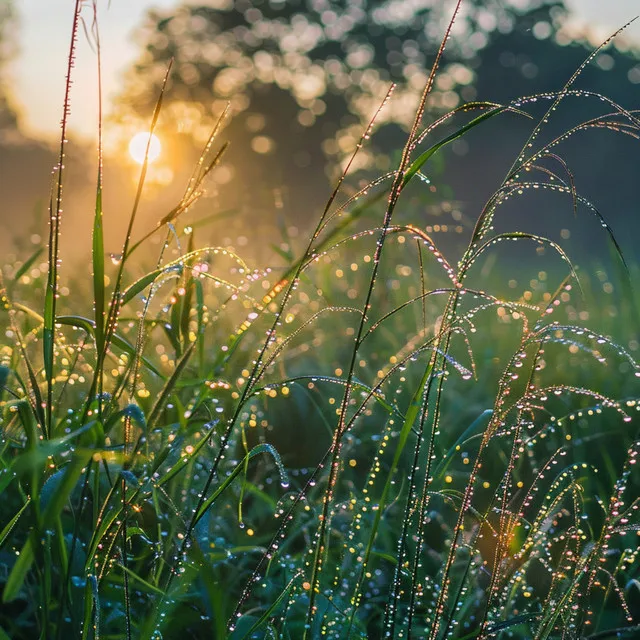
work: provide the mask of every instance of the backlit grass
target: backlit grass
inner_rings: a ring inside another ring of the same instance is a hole
[[[98,158],[92,270],[83,289],[61,297],[59,238],[63,230],[65,123],[56,184],[51,201],[47,268],[38,267],[42,249],[3,270],[2,299],[0,488],[2,492],[0,637],[19,638],[506,638],[631,638],[640,632],[638,480],[638,309],[623,258],[616,284],[625,297],[610,314],[589,303],[593,281],[580,278],[560,244],[520,230],[511,205],[541,190],[556,192],[558,205],[596,218],[603,227],[603,245],[618,246],[602,214],[582,196],[561,155],[564,144],[581,144],[594,127],[637,138],[640,127],[636,112],[583,90],[580,100],[602,100],[603,114],[548,140],[545,127],[567,98],[579,94],[573,85],[594,52],[559,91],[523,98],[509,105],[474,102],[427,123],[424,114],[446,35],[395,170],[359,190],[352,188],[349,162],[305,247],[296,254],[289,245],[273,268],[255,268],[228,247],[198,247],[197,232],[180,218],[196,202],[224,153],[221,120],[206,146],[181,201],[148,233],[134,228],[148,165],[142,165],[138,192],[120,253],[106,260],[103,244],[102,169]],[[434,155],[478,126],[499,128],[503,117],[530,118],[531,137],[471,227],[458,230],[467,243],[457,258],[448,258],[411,194],[435,206],[440,195],[424,176]],[[154,269],[142,274],[136,252],[153,233],[167,236]],[[93,290],[93,316],[77,312],[88,289]],[[509,214],[511,232],[495,232],[494,219]],[[528,113],[533,102],[549,105],[540,120]],[[77,2],[70,62],[73,58],[81,2]],[[352,157],[375,131],[375,116]],[[162,108],[164,89],[149,127],[152,133]]]

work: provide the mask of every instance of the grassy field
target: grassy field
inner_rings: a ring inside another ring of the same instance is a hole
[[[587,140],[591,127],[638,137],[638,112],[604,101],[603,114],[553,139],[545,139],[545,126],[573,90],[582,66],[561,91],[534,97],[550,107],[541,120],[531,119],[531,138],[472,226],[425,224],[424,209],[439,205],[439,193],[422,174],[432,157],[477,126],[500,128],[501,117],[527,117],[528,99],[512,104],[472,103],[427,124],[423,114],[437,62],[395,171],[358,189],[347,167],[305,247],[296,248],[286,234],[273,268],[256,269],[228,247],[198,247],[196,225],[185,225],[181,216],[200,196],[225,147],[216,128],[181,202],[148,233],[133,231],[147,169],[145,163],[121,253],[108,259],[103,246],[101,161],[99,157],[91,274],[70,291],[58,273],[66,133],[63,126],[57,182],[52,192],[49,243],[2,270],[0,492],[0,638],[234,638],[458,638],[632,638],[640,636],[638,456],[639,306],[631,285],[638,271],[626,268],[607,225],[593,205],[582,198],[561,155],[566,140]],[[560,244],[529,233],[493,231],[506,202],[528,197],[535,190],[557,191],[558,207],[574,207],[578,216],[597,216],[603,227],[603,256],[613,247],[616,273],[586,268],[578,274]],[[167,236],[154,266],[143,272],[137,256],[152,233]],[[454,259],[441,254],[439,236],[450,231],[465,244]],[[375,133],[375,118],[360,144]],[[151,130],[163,105],[160,95]]]

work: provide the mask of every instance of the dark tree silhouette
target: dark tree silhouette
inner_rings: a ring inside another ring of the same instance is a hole
[[[411,94],[422,89],[433,56],[453,8],[453,2],[433,2],[305,0],[254,2],[243,0],[219,0],[207,6],[187,5],[170,12],[150,11],[137,36],[144,52],[137,64],[127,94],[135,108],[148,111],[150,97],[155,96],[170,58],[176,63],[170,100],[200,104],[205,112],[219,113],[226,100],[233,100],[240,110],[262,108],[273,116],[270,102],[259,104],[268,87],[276,87],[291,95],[300,110],[298,121],[307,127],[327,111],[327,102],[344,103],[354,115],[369,117],[392,81],[398,83]],[[463,4],[448,47],[448,63],[440,72],[440,79],[432,100],[438,106],[451,108],[460,100],[451,90],[471,83],[474,73],[458,62],[471,63],[489,42],[493,33],[508,33],[525,12],[539,21],[549,18],[562,5],[541,0],[474,0]],[[386,117],[402,122],[410,120],[414,98]]]
[[[13,4],[12,0],[4,0],[0,5],[0,131],[15,130],[17,126],[17,119],[16,114],[10,103],[10,97],[7,90],[6,83],[3,71],[6,63],[15,51],[15,43],[13,37],[13,32],[15,25],[15,17]]]
[[[184,130],[203,136],[229,99],[236,110],[227,135],[232,143],[227,159],[229,167],[221,176],[230,180],[234,171],[243,175],[226,190],[245,211],[274,210],[273,187],[279,187],[276,201],[284,190],[285,203],[294,217],[314,219],[311,203],[321,206],[328,189],[318,175],[327,164],[335,168],[355,144],[366,122],[393,81],[399,85],[381,120],[390,124],[376,135],[371,150],[360,155],[378,172],[387,168],[387,153],[398,148],[397,126],[404,126],[411,116],[453,3],[426,1],[409,2],[339,2],[331,0],[299,0],[291,2],[259,2],[220,0],[217,6],[185,6],[173,12],[150,12],[137,35],[144,52],[131,72],[123,101],[126,114],[149,118],[169,59],[174,58],[172,83],[166,97],[168,118],[174,130],[176,120]],[[566,13],[562,2],[465,1],[429,104],[432,109],[443,110],[472,99],[504,101],[535,92],[560,89],[587,54],[593,43],[573,42],[561,31]],[[451,185],[462,210],[475,212],[503,176],[528,130],[526,121],[506,117],[499,126],[499,137],[490,126],[473,133],[467,157],[458,157],[441,180]],[[607,157],[625,152],[625,140],[595,132],[599,144],[608,154],[590,155],[566,149],[578,176],[590,176],[580,184],[597,204],[605,194],[612,222],[637,205],[636,181],[622,175],[637,165],[631,159],[614,170]],[[640,81],[637,54],[610,47],[585,71],[579,85],[607,94],[631,108],[629,93]],[[568,101],[549,131],[575,124],[602,105],[596,100]],[[542,215],[533,203],[528,219],[542,221],[553,214],[554,208],[545,207]],[[467,141],[453,149],[466,154]],[[491,148],[490,163],[481,158]],[[261,155],[275,154],[268,162]],[[605,185],[618,185],[605,191]]]
[[[233,142],[227,159],[232,170],[242,171],[245,183],[254,187],[243,192],[253,208],[256,204],[255,188],[287,185],[289,202],[307,167],[321,170],[327,160],[334,169],[353,147],[392,83],[398,83],[393,97],[378,123],[409,124],[454,2],[427,1],[303,0],[250,2],[246,0],[219,0],[206,6],[184,5],[175,11],[150,11],[136,37],[144,51],[130,74],[123,100],[125,114],[149,117],[170,58],[175,61],[166,103],[166,117],[175,127],[175,121],[198,138],[205,137],[213,120],[230,100],[234,113],[228,136]],[[560,11],[560,3],[541,0],[475,0],[463,3],[430,103],[432,109],[449,109],[476,96],[473,85],[478,54],[496,34],[509,32],[524,13],[537,23],[551,24],[553,11]],[[359,161],[385,169],[388,157],[364,149]],[[266,163],[259,156],[277,153],[275,162]],[[309,202],[308,189],[293,201]],[[324,181],[315,178],[314,187],[324,191]]]

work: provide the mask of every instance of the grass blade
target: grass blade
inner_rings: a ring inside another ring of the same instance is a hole
[[[0,548],[3,546],[9,535],[20,517],[26,509],[30,503],[31,499],[32,498],[28,497],[24,505],[20,509],[7,524],[0,533]]]

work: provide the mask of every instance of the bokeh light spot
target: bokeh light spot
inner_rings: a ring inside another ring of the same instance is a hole
[[[129,151],[130,155],[134,161],[140,164],[144,163],[148,143],[149,147],[148,152],[148,162],[151,163],[155,161],[159,156],[161,152],[161,145],[160,141],[156,135],[152,134],[151,135],[150,143],[149,140],[150,132],[139,132],[133,136],[129,144]]]

